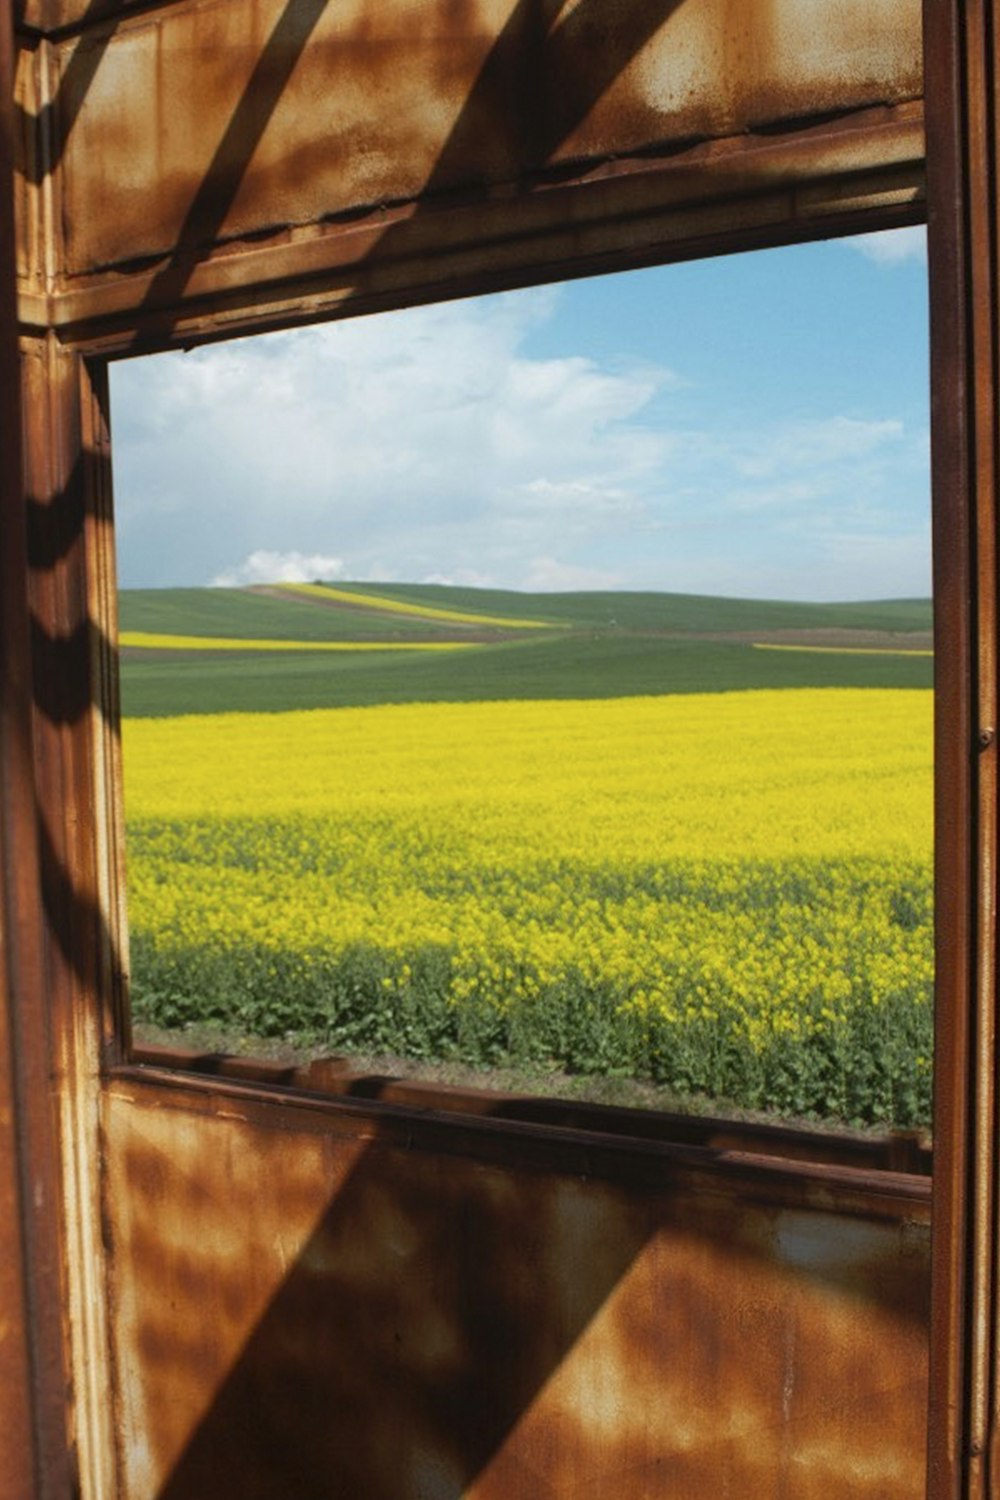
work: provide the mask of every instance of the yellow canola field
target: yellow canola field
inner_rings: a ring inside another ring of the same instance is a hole
[[[461,611],[424,604],[414,604],[385,595],[367,593],[353,588],[338,588],[328,584],[289,583],[277,586],[284,590],[304,597],[350,604],[393,614],[399,614],[413,618],[460,624],[521,629],[561,629],[559,624],[516,616],[503,616]]]
[[[427,830],[429,858],[447,857],[460,871],[468,862],[517,865],[532,857],[630,862],[690,858],[862,855],[931,857],[931,694],[928,690],[822,690],[748,692],[607,700],[395,705],[271,714],[240,714],[127,721],[124,726],[127,817],[141,819],[332,817],[345,820],[387,815]]]
[[[126,648],[178,651],[293,652],[332,651],[346,652],[453,651],[473,648],[474,643],[464,642],[302,641],[262,638],[220,637],[126,631],[120,633],[119,644]]]
[[[642,1068],[683,1083],[717,1090],[735,1087],[722,1067],[740,1046],[763,1058],[786,1040],[824,1036],[815,1060],[816,1088],[830,1089],[831,1055],[847,1082],[858,1073],[852,1057],[884,1045],[868,1037],[867,1013],[884,1006],[894,1036],[928,1033],[931,980],[931,692],[826,689],[591,701],[434,704],[125,722],[124,732],[131,924],[135,941],[137,994],[205,988],[205,955],[237,955],[233,994],[249,987],[259,999],[233,1019],[253,1028],[320,1024],[320,1015],[355,1005],[359,1036],[377,998],[388,1014],[415,1005],[537,1007],[544,1021],[560,1006],[600,1006],[611,1015],[652,1018],[675,1029],[684,1046],[645,1040]],[[832,1109],[860,1117],[867,1104],[803,1093],[795,1079],[787,1107]],[[929,1073],[929,1042],[918,1041],[908,1067],[919,1076]]]
[[[757,650],[815,654],[880,656],[933,657],[934,653],[932,649],[901,647],[861,647],[791,644],[768,642],[755,642],[752,647]]]

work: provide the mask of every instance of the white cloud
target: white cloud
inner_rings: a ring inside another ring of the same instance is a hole
[[[903,435],[903,423],[895,419],[865,420],[842,415],[827,418],[776,426],[765,431],[746,435],[736,458],[736,469],[744,476],[755,479],[804,471],[814,474],[825,467],[865,456],[886,444],[898,441]]]
[[[663,364],[575,354],[534,353],[560,295],[549,289],[367,318],[112,367],[120,576],[125,586],[208,582],[231,585],[330,578],[437,582],[534,590],[645,588],[857,598],[863,581],[878,594],[925,592],[915,521],[928,494],[926,434],[891,388],[860,399],[852,386],[847,409],[791,390],[769,419],[753,395],[742,417],[739,400],[697,402],[697,387]],[[672,328],[664,309],[663,342],[669,348]],[[616,350],[613,328],[601,347]]]
[[[430,573],[416,581],[421,583],[470,588],[498,588],[503,586],[500,580],[493,575],[472,569],[460,569],[452,573]]]
[[[536,557],[531,560],[527,571],[518,585],[522,589],[533,592],[558,592],[614,589],[622,587],[626,581],[620,571],[610,570],[564,563],[549,557]]]
[[[737,597],[774,598],[820,601],[914,597],[927,597],[931,594],[929,526],[894,535],[845,532],[782,538],[780,544],[755,545],[753,539],[738,531],[739,548],[702,552],[696,559],[680,556],[677,572],[655,586]]]
[[[926,434],[912,432],[897,418],[864,419],[839,413],[825,418],[788,422],[780,420],[756,428],[690,432],[673,447],[672,490],[648,528],[663,531],[683,527],[703,529],[737,523],[754,525],[758,530],[793,524],[803,535],[815,533],[817,525],[830,515],[845,524],[862,513],[873,515],[885,509],[885,496],[897,493],[904,478],[914,477],[906,502],[911,505],[927,493]]]
[[[538,359],[522,352],[526,337],[549,316],[556,293],[544,290],[362,319],[115,367],[116,465],[122,581],[126,584],[258,577],[258,558],[336,554],[348,577],[416,577],[473,574],[510,578],[534,554],[558,556],[562,546],[598,538],[638,515],[667,450],[668,438],[642,419],[648,404],[674,377],[647,362],[605,368],[579,355]]]
[[[257,584],[310,582],[316,580],[327,581],[344,577],[345,571],[342,559],[320,554],[304,554],[292,551],[283,553],[258,550],[247,556],[242,562],[219,573],[211,579],[211,587],[240,587]]]
[[[636,556],[629,566],[629,586],[745,596],[826,599],[925,595],[930,592],[929,485],[926,432],[893,417],[864,418],[837,413],[827,418],[689,433],[673,450],[672,485],[659,506],[650,505],[648,556]],[[618,560],[612,551],[605,560],[610,567]]]
[[[912,261],[926,262],[926,232],[923,226],[873,232],[853,237],[843,242],[878,265],[888,267],[895,266]]]

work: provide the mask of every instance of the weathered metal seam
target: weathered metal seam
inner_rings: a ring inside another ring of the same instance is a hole
[[[167,1069],[206,1078],[233,1080],[308,1097],[377,1100],[416,1109],[515,1119],[544,1130],[550,1124],[612,1136],[731,1149],[779,1158],[909,1172],[930,1177],[932,1149],[922,1132],[893,1132],[877,1136],[754,1120],[736,1120],[562,1099],[519,1095],[473,1084],[449,1085],[408,1077],[378,1079],[352,1069],[348,1058],[318,1058],[305,1065],[275,1062],[251,1056],[209,1054],[142,1043],[133,1050],[128,1062],[141,1068]]]
[[[974,1047],[974,1123],[971,1144],[973,1171],[971,1238],[969,1416],[967,1435],[970,1497],[989,1494],[987,1463],[990,1436],[995,1294],[995,1158],[996,974],[994,956],[996,921],[996,820],[995,563],[996,418],[995,253],[992,191],[996,188],[990,155],[993,134],[991,72],[993,53],[989,6],[972,0],[966,14],[966,86],[970,100],[981,101],[967,118],[967,148],[969,153],[968,234],[972,258],[972,357],[974,372],[974,407],[977,684],[977,726],[981,747],[977,760],[977,966]]]
[[[7,1481],[21,1481],[40,1497],[67,1500],[73,1482],[66,1424],[66,1374],[61,1305],[62,1276],[58,1174],[51,1080],[35,805],[25,557],[24,476],[25,431],[15,308],[15,246],[13,178],[13,43],[11,6],[6,0],[0,6],[0,341],[3,463],[3,550],[2,628],[4,652],[2,718],[2,810],[0,814],[3,914],[0,930],[3,1069],[0,1078],[0,1114],[10,1154],[4,1162],[7,1218],[3,1227],[6,1290],[12,1300],[0,1309],[6,1382],[0,1400],[9,1418],[2,1454]],[[6,1465],[19,1438],[22,1451],[16,1471]]]
[[[465,1116],[374,1101],[338,1100],[292,1094],[236,1083],[223,1087],[215,1080],[123,1067],[110,1072],[108,1095],[126,1103],[210,1116],[239,1102],[257,1120],[259,1111],[268,1112],[267,1129],[325,1133],[390,1144],[393,1131],[421,1137],[421,1148],[448,1155],[526,1148],[534,1148],[532,1160],[518,1156],[518,1170],[552,1170],[552,1157],[563,1161],[562,1170],[580,1175],[582,1158],[586,1175],[617,1180],[633,1176],[660,1182],[662,1174],[695,1169],[707,1179],[736,1177],[742,1187],[767,1194],[789,1190],[799,1198],[803,1192],[853,1194],[887,1204],[929,1205],[931,1190],[926,1177],[898,1172],[805,1163],[750,1153],[618,1137],[598,1132],[477,1116]]]
[[[368,264],[363,256],[343,266],[317,258],[317,269],[284,269],[271,279],[200,288],[183,301],[145,309],[137,318],[128,292],[115,299],[111,287],[64,296],[59,304],[66,319],[56,329],[61,338],[88,354],[115,356],[139,351],[134,339],[143,339],[142,350],[236,336],[241,332],[388,308],[645,265],[658,264],[923,222],[924,215],[920,190],[908,187],[895,197],[882,191],[875,200],[858,198],[820,210],[812,203],[805,217],[797,217],[790,196],[759,195],[748,201],[761,206],[756,222],[732,229],[724,200],[707,209],[686,211],[686,224],[677,213],[659,216],[656,223],[675,232],[635,236],[635,225],[653,225],[653,216],[638,212],[614,217],[615,230],[629,246],[606,242],[585,250],[560,249],[550,243],[566,236],[550,227],[464,247],[432,259],[420,252]],[[543,252],[529,262],[480,263],[491,247],[520,246],[533,242]],[[607,241],[607,221],[595,220],[585,228]]]
[[[184,6],[187,0],[134,0],[124,5],[115,4],[115,0],[110,0],[104,5],[89,5],[85,14],[71,22],[50,24],[29,21],[23,16],[18,19],[15,28],[15,35],[33,40],[45,40],[55,44],[73,40],[93,30],[116,24],[126,16],[139,15],[152,11],[163,11]]]
[[[491,251],[487,240],[433,258],[418,251],[367,265],[363,253],[349,266],[331,265],[332,257],[314,256],[314,268],[294,270],[285,263],[269,283],[259,277],[247,287],[242,278],[212,288],[210,267],[198,272],[184,302],[145,309],[137,317],[132,288],[120,282],[117,297],[109,287],[64,296],[59,303],[64,321],[57,331],[62,339],[88,353],[114,356],[153,348],[222,338],[255,328],[267,328],[479,292],[647,264],[660,263],[923,221],[922,195],[916,186],[898,192],[819,206],[815,200],[797,211],[794,196],[758,195],[746,201],[759,205],[755,223],[743,223],[737,231],[727,222],[728,208],[723,199],[708,209],[656,216],[640,212],[612,217],[616,238],[609,234],[608,220],[595,219],[591,226],[574,226],[578,240],[586,229],[599,243],[585,249],[562,243],[570,231],[551,228],[504,237],[499,247],[535,244],[535,258],[481,262]],[[637,225],[650,228],[636,235]]]
[[[90,937],[85,913],[52,914],[47,920],[53,1059],[59,1108],[67,1282],[65,1290],[79,1482],[85,1500],[109,1500],[115,1494],[106,1362],[109,1344],[105,1320],[103,1251],[100,1221],[100,1155],[98,1139],[98,1019],[94,1012],[96,999],[87,978],[74,971],[74,961],[88,962]],[[62,350],[51,335],[24,360],[35,368],[28,378],[35,423],[27,467],[33,496],[42,511],[86,478],[75,470],[83,441],[79,358]],[[50,723],[40,710],[36,726],[39,749],[37,784],[39,822],[62,868],[72,898],[84,897],[90,886],[88,820],[74,817],[74,809],[91,802],[86,784],[88,757],[78,731],[66,724]],[[34,570],[32,606],[43,631],[60,635],[78,602],[74,562],[60,561]],[[58,921],[67,921],[70,930],[57,931]]]
[[[930,239],[934,442],[936,627],[939,658],[950,670],[938,690],[936,707],[938,996],[936,1026],[935,1131],[938,1153],[934,1183],[931,1372],[928,1448],[929,1500],[968,1500],[983,1493],[983,1389],[984,1318],[990,1316],[992,1270],[983,1262],[982,1171],[991,1177],[996,1151],[984,1126],[982,1090],[992,1091],[993,1057],[987,1056],[995,999],[983,981],[993,962],[992,896],[981,897],[977,853],[993,860],[978,831],[982,792],[995,793],[995,769],[974,768],[974,737],[981,736],[979,760],[991,749],[997,726],[971,717],[979,705],[979,669],[993,670],[990,650],[980,657],[985,617],[977,599],[981,582],[993,598],[993,582],[983,576],[975,544],[993,500],[981,490],[982,398],[993,399],[995,353],[979,379],[976,351],[993,320],[991,278],[996,264],[984,263],[972,220],[983,185],[982,91],[986,74],[971,55],[984,43],[982,7],[926,2],[925,38],[930,136]],[[991,413],[987,432],[996,437]]]
[[[1000,1049],[1000,986],[997,963],[998,923],[998,846],[1000,842],[1000,766],[998,762],[998,648],[1000,644],[1000,614],[997,558],[1000,523],[1000,294],[1000,211],[997,197],[1000,186],[1000,105],[996,72],[1000,46],[1000,17],[992,0],[988,10],[987,43],[988,133],[989,283],[991,294],[990,317],[988,325],[991,382],[988,412],[992,481],[989,497],[990,546],[988,582],[990,608],[983,627],[988,645],[983,670],[989,672],[993,737],[989,773],[991,778],[993,847],[990,871],[992,903],[989,926],[984,933],[984,950],[989,954],[990,990],[991,1052],[987,1065],[990,1094],[989,1128],[985,1133],[982,1169],[987,1173],[992,1195],[990,1304],[988,1313],[991,1342],[989,1361],[989,1408],[986,1438],[986,1482],[992,1496],[1000,1483],[1000,1190],[998,1186],[998,1126],[1000,1119],[997,1072]]]
[[[480,215],[490,203],[501,209],[563,196],[577,204],[586,188],[629,182],[639,189],[655,183],[662,212],[719,201],[736,202],[764,193],[801,190],[803,157],[808,155],[814,182],[840,177],[846,181],[884,175],[891,167],[921,169],[923,158],[923,101],[908,101],[903,104],[853,108],[817,124],[798,124],[792,131],[746,131],[733,136],[705,138],[679,146],[581,162],[574,176],[528,173],[517,180],[486,183],[474,193],[442,192],[398,200],[359,204],[313,221],[278,223],[255,230],[252,236],[219,237],[198,262],[200,271],[235,256],[247,267],[265,264],[277,245],[284,249],[330,238],[348,241],[359,236],[367,244],[367,237],[421,214],[441,225],[452,214],[470,210]],[[154,277],[172,253],[167,248],[130,274],[128,260],[67,271],[55,291],[55,319],[62,319],[59,304],[72,294],[73,282],[119,276],[138,286]],[[857,141],[879,140],[879,160],[876,166],[854,164]],[[718,179],[729,165],[761,179],[738,187]],[[675,179],[682,185],[676,197],[664,199],[661,191]],[[787,161],[788,185],[776,180],[775,166]],[[576,208],[571,221],[578,224],[584,215]],[[521,226],[516,224],[509,237],[520,238]]]

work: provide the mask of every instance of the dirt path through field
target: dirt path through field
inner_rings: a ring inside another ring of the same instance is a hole
[[[932,631],[897,632],[893,631],[834,627],[819,627],[811,629],[793,629],[704,632],[670,632],[673,638],[748,644],[850,650],[927,651],[933,648]]]

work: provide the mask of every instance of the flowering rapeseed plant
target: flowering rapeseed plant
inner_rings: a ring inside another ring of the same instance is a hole
[[[629,1073],[787,1110],[914,1123],[929,1110],[932,951],[930,691],[826,689],[561,702],[436,704],[133,721],[124,726],[134,1007],[167,1025],[212,1018],[265,1034],[296,1032],[342,1046]]]

